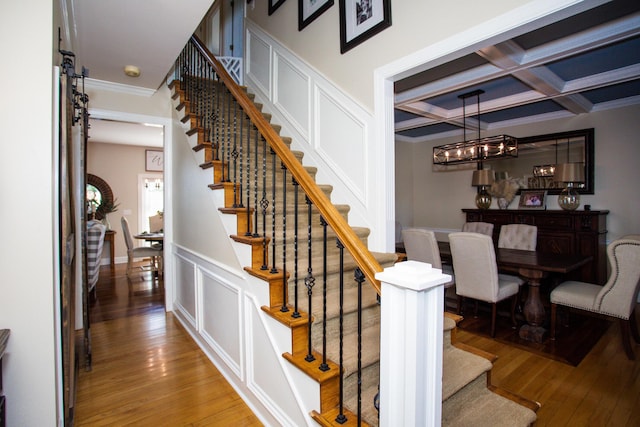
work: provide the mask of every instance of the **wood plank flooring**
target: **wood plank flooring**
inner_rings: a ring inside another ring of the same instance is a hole
[[[170,313],[164,313],[162,284],[152,282],[148,273],[128,283],[121,264],[113,272],[107,267],[102,268],[92,315],[93,369],[90,373],[80,369],[75,414],[76,425],[81,426],[218,426],[257,426],[261,424]],[[458,334],[459,341],[498,355],[492,374],[494,384],[541,403],[536,426],[640,427],[640,345],[635,345],[636,361],[628,361],[621,345],[619,326],[615,321],[581,363],[575,367],[460,330]]]
[[[139,276],[128,282],[123,265],[117,265],[113,272],[108,266],[101,269],[97,297],[93,303],[92,324],[93,369],[89,372],[85,371],[81,360],[75,409],[75,426],[262,426],[253,413],[199,348],[171,313],[165,313],[163,305],[164,293],[162,283],[152,280],[150,272]]]

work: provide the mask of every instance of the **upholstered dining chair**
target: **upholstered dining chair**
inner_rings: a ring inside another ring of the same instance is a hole
[[[462,231],[465,232],[474,232],[484,234],[489,236],[493,236],[494,223],[481,222],[479,221],[477,222],[466,222],[463,224]]]
[[[535,251],[537,244],[537,227],[535,226],[524,224],[507,224],[501,226],[498,241],[498,247],[501,248],[517,249]]]
[[[462,298],[469,298],[490,303],[492,307],[490,336],[495,337],[495,332],[497,308],[497,303],[511,297],[511,320],[514,327],[516,326],[515,309],[520,282],[518,277],[498,273],[494,246],[492,238],[484,234],[467,232],[454,232],[449,235],[454,270],[456,274],[456,292],[458,296],[458,314],[462,312]]]
[[[150,269],[156,271],[161,275],[162,271],[163,251],[162,247],[136,247],[135,248],[128,221],[125,217],[121,217],[121,222],[124,238],[127,249],[127,255],[128,259],[127,268],[127,277],[129,277],[133,269],[133,263],[135,258],[150,258],[151,262]]]
[[[640,240],[632,236],[611,242],[607,247],[607,254],[611,270],[609,277],[604,286],[577,281],[566,281],[557,286],[551,293],[550,297],[551,305],[551,326],[550,337],[555,340],[556,328],[557,306],[560,305],[616,318],[620,320],[622,343],[627,356],[631,360],[636,359],[631,344],[630,335],[632,335],[636,343],[640,344],[640,336],[636,322],[635,309],[640,288]]]
[[[453,272],[453,268],[449,265],[442,265],[441,258],[436,238],[434,232],[430,230],[415,228],[404,228],[402,233],[407,259],[431,264],[433,268],[441,269],[444,274],[448,274],[452,276],[452,280],[444,285],[447,289],[455,284],[455,280]]]

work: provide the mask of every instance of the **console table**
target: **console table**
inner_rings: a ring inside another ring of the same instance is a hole
[[[113,230],[106,230],[104,238],[104,242],[108,242],[109,243],[110,251],[110,267],[114,269],[115,263],[115,239],[114,239],[116,232]]]
[[[579,210],[574,211],[554,210],[499,210],[461,209],[466,215],[466,222],[473,222],[480,221],[494,224],[493,238],[496,248],[501,225],[518,223],[538,226],[537,245],[537,251],[562,254],[577,254],[594,258],[578,270],[569,274],[568,278],[603,285],[607,279],[606,234],[606,218],[608,210],[589,211]]]

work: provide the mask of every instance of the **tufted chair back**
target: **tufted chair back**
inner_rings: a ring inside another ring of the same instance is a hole
[[[501,227],[499,236],[498,245],[499,248],[517,249],[535,251],[537,244],[537,227],[535,226],[524,224],[508,224]]]
[[[640,241],[625,235],[625,238],[615,241],[608,245],[607,251],[611,272],[608,280],[596,297],[594,303],[593,311],[628,320],[636,304],[640,283]]]
[[[465,232],[474,232],[484,234],[489,236],[493,235],[494,224],[485,222],[467,222],[463,224],[462,231]]]

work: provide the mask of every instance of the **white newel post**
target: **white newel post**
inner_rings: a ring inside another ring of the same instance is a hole
[[[382,282],[381,305],[380,401],[380,427],[403,426],[440,426],[442,407],[442,367],[444,291],[443,284],[451,280],[451,276],[443,274],[440,269],[432,269],[430,264],[413,261],[409,261],[396,264],[377,274],[376,278]]]

